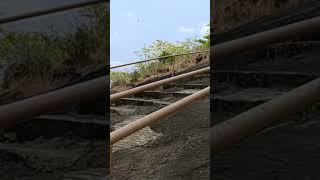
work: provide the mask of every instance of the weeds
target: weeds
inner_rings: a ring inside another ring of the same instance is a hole
[[[112,85],[113,86],[126,86],[130,81],[131,83],[132,78],[132,74],[131,73],[123,72],[111,72],[110,80],[113,82]]]
[[[28,32],[10,32],[0,29],[0,66],[6,66],[4,74],[4,82],[2,85],[3,88],[12,88],[21,85],[20,89],[27,89],[23,85],[32,86],[38,86],[37,84],[46,85],[45,89],[52,87],[55,82],[70,78],[67,74],[74,74],[88,67],[101,65],[105,61],[106,47],[106,41],[108,41],[107,31],[109,24],[107,16],[109,16],[106,6],[94,6],[82,10],[82,16],[87,18],[89,23],[83,24],[75,24],[76,31],[63,34],[56,34]]]

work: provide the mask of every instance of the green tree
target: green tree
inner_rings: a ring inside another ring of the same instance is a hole
[[[153,58],[160,57],[164,55],[170,55],[186,53],[191,52],[196,49],[199,45],[199,44],[195,38],[189,38],[184,41],[180,42],[173,43],[171,42],[161,40],[157,40],[150,45],[145,47],[141,49],[143,50],[137,51],[135,52],[140,58],[147,59]]]

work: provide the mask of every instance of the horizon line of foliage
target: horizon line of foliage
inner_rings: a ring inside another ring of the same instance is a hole
[[[148,59],[160,57],[186,53],[205,50],[208,50],[210,46],[210,33],[208,30],[205,35],[201,39],[195,38],[189,38],[183,41],[179,42],[172,43],[167,41],[159,40],[154,41],[151,45],[145,46],[139,51],[136,51],[135,54],[142,59]],[[157,61],[147,63],[135,64],[136,69],[132,72],[128,72],[112,71],[110,77],[113,82],[113,86],[124,86],[130,83],[136,82],[139,78],[143,78],[158,72],[167,68],[172,65],[175,57],[166,57],[168,58],[163,58]]]
[[[89,65],[96,64],[100,64],[105,62],[106,43],[110,40],[107,32],[109,24],[109,11],[107,10],[107,6],[96,5],[90,7],[84,8],[80,10],[80,16],[86,23],[79,23],[82,21],[73,24],[75,31],[62,33],[57,33],[53,32],[49,33],[43,32],[12,32],[4,30],[0,26],[0,66],[3,65],[21,64],[26,68],[26,72],[31,75],[42,76],[59,72],[64,71],[64,69],[72,67],[79,68]]]

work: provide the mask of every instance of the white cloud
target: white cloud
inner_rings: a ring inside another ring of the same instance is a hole
[[[119,32],[115,32],[112,34],[116,37],[120,36],[119,35]]]
[[[133,13],[129,11],[127,14],[128,17],[131,17],[135,15]]]
[[[191,33],[195,31],[195,29],[193,28],[187,28],[183,26],[180,26],[179,29],[180,32],[187,33]]]
[[[203,36],[207,34],[210,30],[210,28],[211,27],[207,26],[207,24],[203,24],[203,25],[200,30],[200,35]]]

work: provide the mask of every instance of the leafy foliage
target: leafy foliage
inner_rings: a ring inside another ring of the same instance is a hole
[[[130,73],[124,72],[111,72],[110,80],[113,81],[113,86],[124,86],[128,84],[132,79],[132,75]]]
[[[144,46],[140,51],[135,51],[136,55],[143,59],[148,59],[160,57],[157,61],[153,61],[144,63],[136,64],[136,69],[131,73],[119,74],[115,73],[111,73],[111,79],[115,80],[119,79],[121,86],[125,86],[125,83],[136,82],[142,79],[149,77],[153,75],[167,73],[172,71],[174,67],[173,67],[176,63],[176,58],[169,55],[182,54],[197,51],[207,50],[210,46],[210,36],[208,31],[202,39],[192,38],[187,39],[184,41],[174,43],[166,41],[161,40],[157,40],[148,46]],[[184,56],[185,60],[185,64],[192,62],[186,59],[195,58],[187,55]],[[170,57],[164,57],[168,55]],[[116,75],[118,77],[112,77]]]
[[[166,55],[180,54],[190,52],[196,49],[199,45],[195,38],[191,38],[184,41],[174,43],[161,40],[157,40],[150,45],[149,46],[145,46],[142,50],[135,52],[140,58],[150,59],[151,58],[159,57],[165,54]]]
[[[21,64],[28,64],[32,66],[32,68],[30,67],[29,71],[34,71],[38,70],[40,74],[44,72],[54,68],[58,67],[62,64],[62,60],[66,58],[66,53],[61,49],[59,44],[61,40],[55,36],[42,33],[20,33],[6,32],[2,32],[0,42],[1,42],[0,51],[0,59],[4,62],[8,64],[18,63]]]

